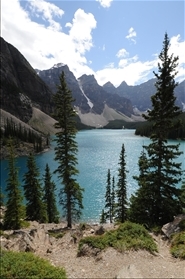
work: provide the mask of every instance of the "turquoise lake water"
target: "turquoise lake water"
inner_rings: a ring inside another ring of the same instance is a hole
[[[101,129],[99,130],[78,131],[76,139],[78,144],[78,163],[77,167],[79,171],[77,179],[81,187],[85,189],[83,196],[83,203],[84,207],[82,220],[88,222],[98,222],[100,217],[101,211],[104,206],[104,200],[106,184],[107,174],[108,169],[110,169],[111,175],[115,177],[115,182],[117,181],[118,167],[119,167],[118,163],[122,145],[124,143],[125,147],[127,174],[127,192],[128,198],[137,188],[137,182],[133,179],[133,175],[138,175],[138,158],[142,150],[142,144],[147,145],[151,141],[147,138],[134,135],[135,130],[107,130]],[[37,165],[39,167],[42,181],[46,163],[48,163],[52,173],[57,167],[57,163],[54,159],[54,147],[52,143],[51,149],[47,152],[35,156]],[[1,186],[3,189],[3,193],[6,186],[7,172],[7,160],[1,160]],[[21,157],[17,159],[17,165],[19,168],[19,177],[21,183],[23,175],[27,170],[26,165],[27,157]],[[180,149],[183,153],[177,160],[182,163],[182,169],[185,170],[185,141],[180,141]],[[58,189],[60,188],[60,182],[57,177],[57,175],[53,175],[52,177]],[[58,208],[60,212],[60,206],[58,203]]]

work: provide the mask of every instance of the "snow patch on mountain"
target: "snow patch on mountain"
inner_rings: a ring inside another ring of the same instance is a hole
[[[67,64],[61,63],[56,63],[58,64],[54,64],[54,65],[51,69],[55,68],[59,68],[66,65]]]
[[[87,100],[87,102],[90,108],[92,109],[93,105],[93,104],[89,98],[88,98],[84,92],[83,88],[82,87],[81,81],[78,79],[77,82],[78,80],[78,84],[81,91],[84,96]]]

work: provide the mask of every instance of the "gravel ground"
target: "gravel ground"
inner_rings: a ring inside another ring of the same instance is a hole
[[[161,238],[161,236],[153,236],[158,246],[159,253],[153,255],[146,251],[142,250],[136,251],[132,251],[121,253],[112,248],[109,248],[101,252],[96,256],[91,256],[93,255],[77,257],[78,243],[74,243],[71,232],[69,230],[65,235],[55,246],[50,253],[37,253],[41,256],[48,259],[53,265],[64,267],[67,273],[68,278],[185,278],[185,261],[173,258],[169,251],[169,243]]]

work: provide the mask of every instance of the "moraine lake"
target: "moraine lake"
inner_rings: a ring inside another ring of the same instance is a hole
[[[79,173],[77,180],[79,182],[80,186],[84,188],[83,199],[84,210],[83,211],[82,220],[88,222],[98,222],[100,217],[101,211],[104,206],[104,200],[106,184],[107,174],[108,169],[110,169],[111,175],[115,177],[115,182],[117,182],[118,169],[119,165],[118,165],[122,144],[124,143],[125,147],[127,175],[127,195],[129,199],[131,194],[135,192],[137,188],[137,182],[132,177],[139,174],[138,167],[138,158],[142,150],[142,145],[148,145],[150,141],[149,139],[145,137],[135,136],[135,130],[111,130],[97,129],[95,130],[81,131],[77,133],[76,139],[78,144],[78,164],[77,166]],[[40,170],[41,182],[44,172],[46,163],[48,163],[52,173],[57,167],[57,163],[54,159],[54,143],[52,143],[49,151],[35,156],[37,165]],[[6,186],[7,172],[7,160],[1,160],[1,186],[4,192]],[[23,175],[27,170],[26,165],[27,157],[17,158],[17,165],[19,168],[19,180],[22,181]],[[180,149],[183,153],[177,160],[182,163],[182,169],[185,170],[185,141],[180,141]],[[58,195],[57,193],[60,187],[60,182],[56,175],[51,176],[57,187],[56,193],[58,202]],[[168,141],[171,143],[177,143],[177,141]],[[60,206],[58,203],[58,209],[60,210]]]

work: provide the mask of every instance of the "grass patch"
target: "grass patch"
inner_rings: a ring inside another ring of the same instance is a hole
[[[29,228],[30,226],[30,222],[29,222],[25,220],[21,221],[21,228]]]
[[[48,231],[49,236],[55,237],[57,239],[61,238],[66,234],[63,232],[57,232],[53,231],[52,233],[52,231]]]
[[[0,236],[2,236],[8,239],[9,237],[8,233],[7,235],[3,230],[0,230]]]
[[[177,233],[172,236],[171,242],[171,246],[170,251],[173,256],[177,258],[185,259],[185,231],[184,231]]]
[[[141,225],[133,223],[127,221],[119,226],[119,228],[115,230],[107,232],[103,235],[99,236],[89,236],[84,238],[80,240],[79,245],[79,254],[84,244],[86,244],[91,247],[96,248],[98,248],[102,250],[108,247],[112,247],[116,249],[121,252],[132,249],[136,250],[140,249],[144,249],[152,253],[157,252],[157,246],[153,239],[149,234],[147,230]]]
[[[3,251],[1,253],[1,274],[0,278],[6,279],[7,278],[11,279],[16,278],[22,278],[27,279],[25,278],[34,279],[41,279],[45,278],[56,279],[67,279],[66,274],[64,269],[62,268],[55,267],[50,264],[49,261],[42,259],[30,253],[21,252]]]

